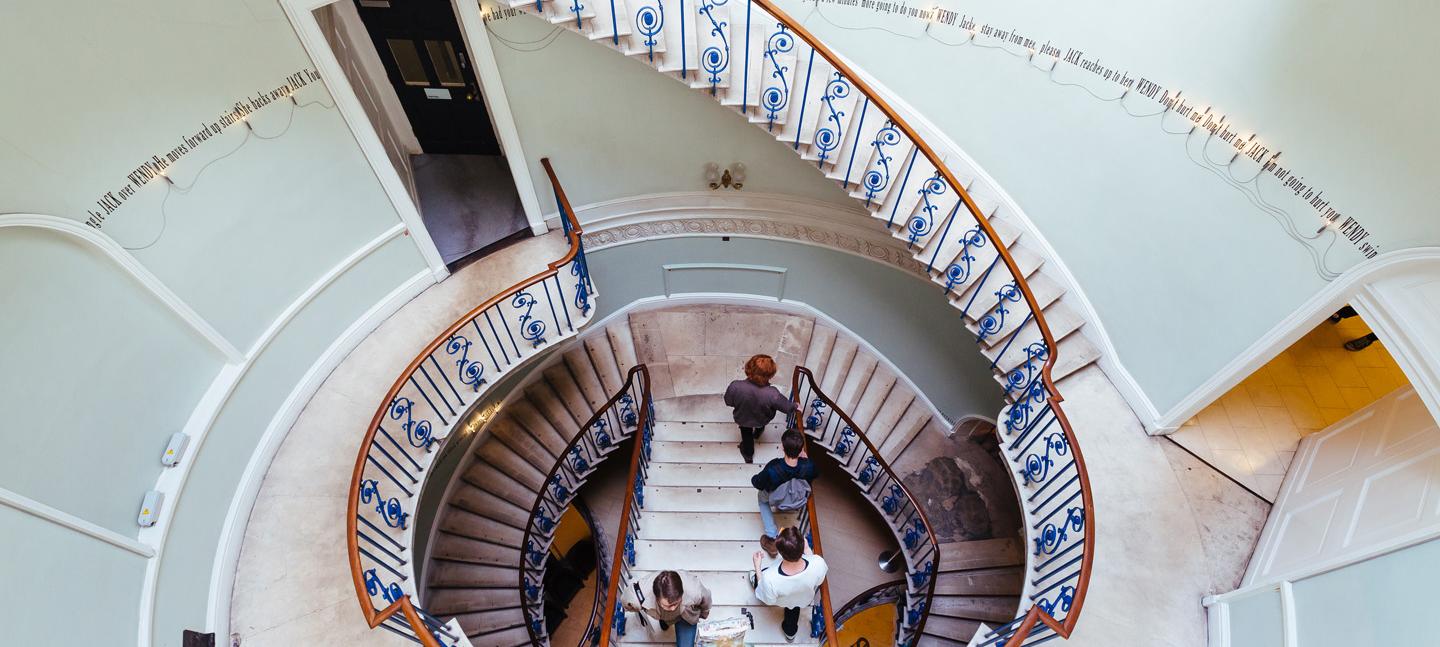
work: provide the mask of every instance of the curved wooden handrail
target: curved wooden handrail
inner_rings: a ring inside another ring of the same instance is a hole
[[[820,592],[822,608],[822,615],[825,626],[825,640],[821,645],[838,645],[838,637],[829,585],[828,577],[820,584]],[[824,554],[814,495],[808,497],[807,506],[813,551],[823,559]]]
[[[633,485],[636,481],[645,440],[644,435],[649,423],[651,394],[648,369],[643,363],[631,370],[640,370],[645,379],[642,389],[642,401],[637,403],[638,417],[637,431],[632,437],[633,447],[631,459],[626,479],[627,489],[622,505],[622,511],[616,537],[609,583],[606,590],[605,601],[601,617],[606,619],[602,624],[599,647],[607,647],[610,643],[613,623],[609,620],[618,600],[625,546],[624,539],[628,533],[635,494]]]
[[[1041,368],[1041,378],[1047,390],[1047,401],[1062,427],[1076,463],[1085,510],[1084,540],[1086,545],[1082,558],[1081,571],[1072,603],[1064,621],[1058,622],[1033,605],[1025,620],[1031,628],[1038,619],[1048,625],[1063,637],[1068,638],[1081,612],[1091,573],[1094,545],[1095,514],[1086,466],[1071,424],[1059,405],[1064,400],[1051,377],[1058,355],[1058,347],[1038,301],[1014,258],[964,186],[948,168],[940,157],[892,107],[852,69],[808,30],[775,5],[772,0],[748,0],[766,10],[842,74],[906,136],[956,191],[972,216],[985,231],[1024,297],[1047,348],[1047,356]],[[1014,647],[1019,644],[1018,639],[1006,647]],[[1025,632],[1017,632],[1017,636],[1025,636]]]
[[[566,254],[556,261],[549,263],[546,269],[499,292],[468,312],[431,341],[406,367],[387,392],[371,421],[361,444],[352,474],[346,511],[346,543],[353,581],[362,611],[369,626],[373,629],[397,613],[402,613],[415,629],[421,642],[426,647],[440,647],[427,632],[419,630],[426,625],[416,622],[419,616],[409,595],[404,595],[383,610],[376,611],[366,588],[358,541],[358,526],[359,492],[369,450],[392,402],[423,361],[442,346],[462,327],[488,309],[517,292],[557,275],[560,268],[570,263],[581,252],[583,231],[573,211],[563,197],[564,193],[547,157],[540,161],[554,184],[557,195],[561,200],[561,217],[569,221],[567,234],[570,244]]]
[[[878,449],[869,439],[860,426],[854,422],[844,410],[819,389],[819,385],[813,374],[807,367],[799,366],[794,368],[791,396],[797,405],[795,426],[803,428],[802,414],[805,403],[799,401],[802,376],[810,381],[814,395],[821,400],[830,411],[840,416],[843,423],[852,430],[884,471],[891,474],[895,473]],[[930,540],[936,546],[936,555],[935,559],[937,571],[939,566],[939,541],[927,516],[917,500],[897,477],[893,479],[894,485],[898,487],[918,515]],[[938,577],[931,575],[928,583],[927,600],[933,600]],[[915,630],[916,635],[922,633],[929,611],[928,606]]]
[[[641,376],[644,381],[643,389],[648,390],[648,368],[642,364],[631,368],[627,375],[626,380],[615,394],[597,410],[595,414],[580,427],[542,482],[542,486],[531,509],[529,519],[535,520],[545,499],[546,492],[545,488],[564,465],[564,459],[584,438],[586,433],[602,418],[608,415],[612,408],[633,388],[637,376]],[[528,568],[523,558],[519,574],[519,592],[522,608],[528,606],[525,596],[525,578]],[[532,536],[531,524],[527,524],[520,546],[525,547]],[[540,637],[536,635],[530,623],[526,621],[526,627],[532,643],[538,645]],[[592,610],[590,622],[581,636],[589,636],[596,618]],[[637,425],[637,434],[644,429]],[[643,423],[643,419],[638,420]]]

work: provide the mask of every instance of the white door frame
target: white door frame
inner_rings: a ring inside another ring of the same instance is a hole
[[[1440,247],[1421,247],[1386,253],[1353,267],[1310,298],[1243,352],[1156,421],[1152,434],[1169,434],[1294,343],[1344,305],[1351,305],[1384,342],[1386,347],[1432,413],[1440,420],[1440,359],[1425,353],[1424,332],[1418,329],[1419,323],[1392,316],[1394,308],[1384,291],[1374,287],[1381,280],[1409,273],[1440,270]]]
[[[548,230],[528,164],[490,40],[479,0],[452,0],[452,5],[459,20],[462,36],[471,55],[472,66],[490,117],[512,175],[521,204],[533,234],[542,235]]]

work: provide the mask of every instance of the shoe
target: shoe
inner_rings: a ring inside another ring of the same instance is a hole
[[[1366,348],[1378,339],[1373,333],[1350,341],[1344,344],[1344,348],[1349,351],[1356,352]]]
[[[669,630],[669,623],[665,621],[661,620],[662,621],[658,621],[661,632]]]
[[[785,638],[788,643],[793,643],[796,638],[796,634],[785,634]]]
[[[745,452],[746,447],[742,444],[737,445],[744,460],[748,464],[753,464],[753,447],[749,453]]]
[[[755,574],[753,571],[748,574],[748,579],[751,589],[758,589],[758,581],[756,573]]]
[[[776,540],[768,534],[763,534],[760,538],[760,545],[762,549],[769,557],[774,558],[778,555],[778,550],[776,544]]]

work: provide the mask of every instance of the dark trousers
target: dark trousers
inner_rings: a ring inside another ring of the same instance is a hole
[[[754,440],[759,437],[764,428],[762,427],[741,427],[740,429],[741,438],[740,447],[741,454],[748,459],[754,455]]]
[[[801,608],[796,607],[794,608],[785,608],[782,623],[782,630],[786,636],[794,636],[798,632],[798,628]]]

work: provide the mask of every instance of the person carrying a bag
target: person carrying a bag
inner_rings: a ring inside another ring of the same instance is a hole
[[[665,569],[648,578],[632,583],[630,590],[622,590],[626,609],[643,613],[659,621],[661,632],[673,625],[675,629],[675,642],[677,647],[694,647],[696,640],[697,626],[701,620],[709,617],[711,609],[711,594],[707,587],[691,574]],[[646,590],[653,594],[647,600]]]
[[[777,555],[776,538],[779,533],[772,511],[798,511],[806,505],[811,492],[811,484],[818,475],[815,465],[808,457],[805,448],[805,440],[802,434],[793,430],[786,430],[780,440],[785,457],[770,460],[761,471],[752,477],[751,483],[757,490],[758,505],[764,530],[760,540],[761,549],[772,558]]]

